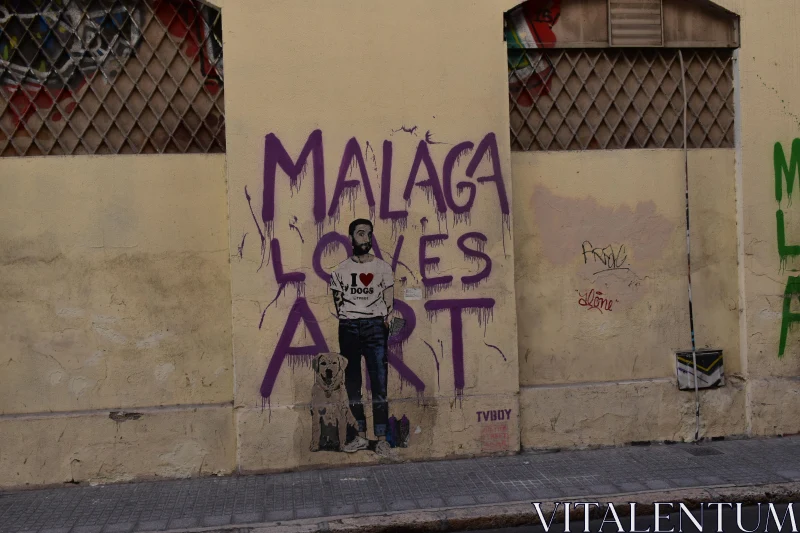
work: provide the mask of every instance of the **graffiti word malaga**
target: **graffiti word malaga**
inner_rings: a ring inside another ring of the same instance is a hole
[[[497,198],[499,210],[505,218],[511,213],[500,165],[499,151],[495,134],[490,132],[476,146],[470,141],[458,143],[449,150],[440,173],[433,162],[428,143],[424,140],[419,141],[402,196],[407,208],[411,203],[411,196],[415,186],[433,198],[437,215],[442,218],[450,209],[457,217],[467,217],[473,206],[480,186],[492,188]],[[310,158],[313,178],[313,215],[316,223],[321,226],[326,216],[336,218],[343,196],[351,195],[362,186],[371,213],[376,211],[376,202],[360,143],[354,136],[345,144],[330,204],[327,200],[324,170],[323,136],[320,129],[311,133],[297,158],[293,158],[286,150],[278,137],[273,133],[266,135],[264,151],[264,182],[262,216],[267,228],[271,228],[275,218],[275,184],[278,166],[287,175],[293,188],[299,188],[299,181]],[[407,209],[392,209],[391,186],[393,170],[393,143],[387,140],[383,144],[383,159],[378,216],[382,220],[391,221],[405,227],[408,214]],[[477,184],[463,180],[454,185],[458,193],[466,192],[467,198],[462,205],[456,202],[453,192],[453,173],[456,163],[470,152],[474,152],[466,169],[466,177],[473,178],[481,161],[488,155],[493,169],[489,175],[477,177]],[[361,179],[348,179],[352,167]],[[423,166],[425,172],[419,175]]]

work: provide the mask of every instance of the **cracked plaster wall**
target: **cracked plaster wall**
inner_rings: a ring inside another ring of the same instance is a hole
[[[118,156],[94,157],[3,159],[0,183],[0,461],[0,485],[49,484],[71,481],[114,481],[138,477],[175,476],[232,470],[233,452],[229,269],[225,216],[224,158],[219,156]],[[141,416],[118,423],[109,419],[110,411],[141,411]],[[197,413],[192,405],[216,405],[211,413]],[[172,412],[162,412],[160,406],[171,406]]]
[[[628,150],[551,153],[514,153],[512,158],[515,192],[515,236],[523,447],[542,448],[624,443],[645,440],[686,440],[694,436],[694,393],[677,391],[674,351],[691,349],[688,305],[683,152],[678,150]],[[738,338],[738,293],[736,258],[735,163],[733,150],[701,150],[689,152],[692,241],[692,275],[696,346],[724,349],[728,387],[703,393],[701,405],[705,436],[744,433],[745,409],[741,384],[732,384],[729,377],[741,372]],[[592,290],[613,302],[609,307],[594,308],[587,294]]]
[[[785,178],[782,205],[776,201],[773,153],[775,143],[780,141],[788,159],[793,139],[800,138],[800,100],[795,89],[800,75],[800,36],[796,30],[800,22],[800,6],[790,0],[775,0],[768,2],[741,2],[742,48],[739,55],[741,86],[741,177],[743,202],[741,239],[745,306],[744,334],[748,377],[748,394],[751,402],[750,425],[755,435],[791,434],[800,432],[800,418],[797,414],[798,396],[797,378],[800,374],[800,331],[795,327],[788,332],[785,355],[778,357],[785,288],[789,276],[796,276],[800,263],[790,258],[782,270],[777,245],[776,211],[780,208],[785,212],[786,245],[800,244],[800,214],[796,188],[793,202],[789,204]],[[800,305],[795,297],[790,312],[798,312]]]

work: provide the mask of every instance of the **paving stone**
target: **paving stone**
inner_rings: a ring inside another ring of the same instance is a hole
[[[412,500],[401,500],[388,503],[389,510],[394,511],[401,511],[414,509],[418,508],[417,504]]]
[[[453,496],[445,499],[447,505],[452,506],[463,506],[474,505],[476,502],[474,498],[470,496]]]
[[[417,502],[420,509],[434,509],[444,507],[445,503],[442,498],[430,497],[426,497],[424,498],[418,498]]]
[[[269,522],[291,520],[294,518],[294,514],[293,510],[283,510],[279,511],[272,511],[265,513],[264,521]]]
[[[564,494],[554,489],[545,487],[534,490],[531,500],[533,501],[538,500],[548,500],[558,498]]]
[[[695,478],[674,478],[669,480],[677,486],[682,488],[703,486],[702,482]]]
[[[302,508],[296,509],[296,519],[310,518],[314,518],[324,516],[324,509],[321,507],[311,507],[307,508]]]
[[[264,518],[264,513],[260,512],[254,512],[252,513],[240,513],[234,514],[232,518],[232,522],[238,524],[252,524],[262,522]]]
[[[101,533],[102,529],[103,529],[103,525],[94,525],[90,526],[76,526],[72,529],[71,533]]]
[[[168,525],[168,529],[181,529],[185,528],[196,527],[199,523],[199,517],[189,517],[185,518],[177,518],[170,520]]]
[[[620,489],[627,493],[628,492],[636,492],[648,490],[648,487],[640,483],[632,482],[627,482],[625,483],[619,483],[618,485]]]
[[[356,505],[345,505],[343,506],[331,508],[329,516],[345,516],[353,514],[356,512]]]
[[[231,515],[225,515],[223,516],[206,516],[201,519],[201,525],[206,527],[226,525],[231,523],[232,519]]]
[[[382,512],[385,510],[383,504],[379,502],[374,502],[372,503],[363,503],[365,504],[358,503],[356,504],[359,513],[373,513]]]
[[[613,485],[593,485],[587,488],[591,494],[603,495],[610,494],[620,493],[619,489]]]
[[[671,488],[671,484],[665,481],[661,480],[648,480],[644,483],[649,489],[658,490],[668,489]]]
[[[708,486],[721,485],[726,484],[724,479],[716,476],[698,476],[697,478],[700,483],[704,486]]]
[[[132,531],[135,524],[132,522],[125,522],[121,523],[108,524],[102,529],[102,533],[128,533]]]
[[[506,496],[505,501],[511,502],[518,501],[526,501],[531,499],[531,492],[524,490],[506,490]]]
[[[164,519],[165,520],[154,520],[139,522],[136,527],[137,531],[145,532],[156,531],[163,531],[167,529],[168,524],[168,520]]]

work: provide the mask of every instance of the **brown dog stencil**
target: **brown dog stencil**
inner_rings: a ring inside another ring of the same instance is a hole
[[[345,443],[348,424],[355,426],[356,421],[350,409],[348,397],[345,387],[345,369],[348,363],[345,357],[337,353],[322,353],[313,358],[312,367],[315,373],[315,379],[312,391],[311,407],[312,423],[312,440],[310,448],[312,452],[317,451],[321,448],[341,450]]]

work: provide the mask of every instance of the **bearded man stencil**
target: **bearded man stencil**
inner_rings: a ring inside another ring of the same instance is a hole
[[[348,232],[352,243],[353,255],[338,265],[332,273],[330,284],[339,324],[338,332],[340,353],[347,359],[345,385],[351,410],[356,420],[357,436],[343,447],[343,451],[352,453],[369,448],[369,442],[366,437],[366,419],[362,398],[361,358],[365,360],[371,388],[373,423],[373,429],[378,441],[374,451],[380,455],[389,454],[390,447],[386,440],[388,417],[388,403],[387,399],[389,318],[393,308],[394,275],[390,265],[371,254],[373,227],[371,220],[355,219],[349,226]]]

